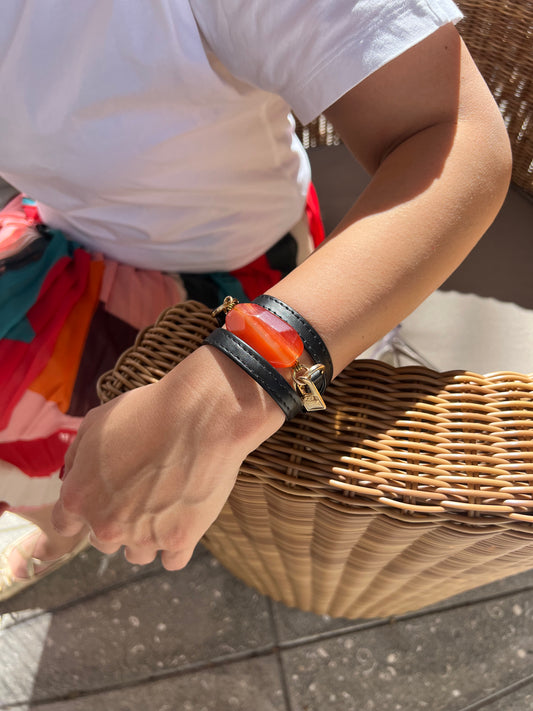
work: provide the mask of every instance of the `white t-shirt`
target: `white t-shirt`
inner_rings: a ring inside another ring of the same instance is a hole
[[[261,255],[301,217],[310,176],[306,155],[294,135],[290,108],[306,124],[364,78],[447,22],[455,22],[462,16],[451,0],[174,0],[45,0],[3,0],[0,28],[0,93],[4,108],[1,115],[0,174],[15,187],[37,199],[44,220],[94,250],[133,265],[154,269],[195,272],[234,269]]]

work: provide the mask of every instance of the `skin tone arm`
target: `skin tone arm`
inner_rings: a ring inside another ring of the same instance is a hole
[[[333,349],[336,368],[343,368],[356,353],[360,353],[397,324],[446,279],[461,262],[490,225],[500,207],[508,187],[511,161],[509,144],[498,109],[453,26],[446,26],[347,94],[325,112],[357,159],[373,175],[371,183],[324,246],[271,292],[303,313]],[[297,287],[299,282],[319,285],[320,299],[312,299],[310,291]]]
[[[369,186],[326,243],[270,291],[304,315],[324,338],[331,352],[336,372],[403,319],[457,267],[494,219],[508,188],[511,158],[507,136],[499,112],[455,29],[447,25],[364,81],[330,107],[326,113],[351,151],[373,176]],[[163,564],[170,570],[186,565],[198,541],[218,514],[230,492],[242,459],[283,424],[282,411],[249,376],[217,350],[203,346],[156,384],[132,391],[89,413],[66,457],[67,476],[54,515],[54,524],[62,535],[73,535],[87,523],[94,546],[109,554],[124,544],[128,561],[146,564],[161,550]]]

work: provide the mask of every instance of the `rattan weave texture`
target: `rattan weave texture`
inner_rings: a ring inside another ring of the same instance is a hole
[[[533,0],[456,0],[465,16],[457,27],[499,106],[507,128],[513,153],[513,182],[533,197]],[[305,127],[297,122],[297,131],[306,148],[340,143],[340,139],[324,116],[320,117]]]
[[[397,614],[426,605],[459,592],[531,567],[533,552],[533,376],[504,371],[484,376],[464,371],[440,373],[419,367],[394,368],[376,361],[355,361],[332,383],[326,395],[327,411],[300,416],[289,422],[245,460],[230,499],[204,539],[206,546],[237,576],[264,593],[291,606],[333,616],[370,617]],[[127,390],[157,380],[201,344],[205,336],[217,325],[206,307],[193,301],[167,309],[154,326],[140,334],[134,347],[125,352],[114,369],[101,378],[97,389],[103,402]]]

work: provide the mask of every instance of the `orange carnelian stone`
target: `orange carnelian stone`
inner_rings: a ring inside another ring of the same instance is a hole
[[[259,305],[252,303],[238,304],[230,310],[226,317],[225,323],[227,329],[246,343],[276,368],[292,367],[303,352],[303,343],[297,332],[287,323]]]

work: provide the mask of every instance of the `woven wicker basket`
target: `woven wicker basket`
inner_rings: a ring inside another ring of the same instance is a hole
[[[327,394],[327,410],[293,419],[245,460],[228,503],[203,539],[206,546],[232,573],[263,593],[290,606],[333,616],[372,617],[402,613],[533,566],[533,376],[504,372],[483,376],[463,371],[440,373],[419,367],[396,368],[369,360],[353,362],[331,385]],[[206,307],[193,301],[167,309],[154,326],[146,330],[97,385],[101,401],[107,401],[127,390],[158,380],[199,345],[216,324]]]
[[[513,153],[513,182],[533,197],[533,0],[455,0],[466,17],[458,24],[458,29],[499,106],[509,134]],[[331,124],[322,116],[305,127],[297,122],[297,130],[306,148],[324,145],[335,145],[341,142]]]

